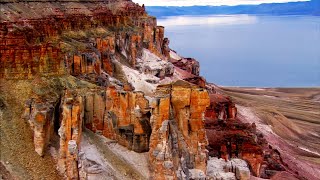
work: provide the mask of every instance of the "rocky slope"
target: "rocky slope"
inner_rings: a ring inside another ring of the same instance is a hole
[[[0,24],[1,40],[0,86],[1,158],[1,173],[5,178],[14,179],[247,179],[255,177],[269,178],[287,173],[293,178],[317,179],[313,171],[307,171],[302,174],[296,173],[283,160],[280,151],[269,144],[268,139],[255,121],[255,116],[244,120],[241,115],[242,107],[237,106],[217,86],[207,83],[199,74],[200,65],[195,59],[181,57],[169,47],[170,40],[164,37],[164,27],[158,26],[155,18],[147,15],[144,8],[128,0],[94,0],[88,1],[66,0],[18,1],[6,0],[1,2],[1,20]]]

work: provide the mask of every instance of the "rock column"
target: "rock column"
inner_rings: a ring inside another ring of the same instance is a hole
[[[67,90],[61,105],[62,110],[61,125],[59,131],[60,141],[59,164],[58,163],[59,169],[62,173],[66,173],[68,179],[78,179],[78,150],[79,144],[81,139],[82,125],[84,114],[83,97],[74,92]]]
[[[153,130],[151,135],[149,157],[153,173],[153,177],[156,179],[175,179],[179,178],[184,179],[198,179],[205,178],[207,157],[206,145],[208,144],[204,125],[204,113],[210,101],[207,91],[184,81],[177,81],[175,84],[159,86],[157,90],[158,96],[151,106],[152,110],[151,125]]]

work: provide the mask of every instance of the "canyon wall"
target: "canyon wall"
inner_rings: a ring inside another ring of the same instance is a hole
[[[157,86],[157,95],[151,105],[152,109],[152,115],[150,119],[152,130],[150,145],[149,157],[154,179],[162,179],[205,178],[206,170],[207,155],[206,150],[207,140],[204,125],[204,115],[206,108],[209,104],[209,97],[207,91],[184,81],[178,81],[170,85]]]
[[[57,165],[60,173],[67,179],[79,179],[78,164],[79,150],[82,134],[84,128],[114,141],[130,150],[140,153],[147,152],[152,179],[193,179],[218,178],[214,175],[209,177],[208,162],[209,156],[221,158],[229,166],[222,171],[233,172],[242,168],[243,179],[248,179],[247,164],[254,176],[270,178],[275,172],[283,170],[280,154],[268,144],[260,133],[256,131],[255,124],[243,124],[237,117],[237,108],[230,98],[216,92],[215,87],[207,84],[205,78],[200,76],[200,66],[198,60],[181,57],[169,47],[170,40],[164,37],[164,27],[158,26],[155,18],[147,15],[144,8],[130,1],[123,0],[103,1],[72,1],[13,2],[7,0],[1,2],[0,37],[0,80],[6,81],[17,80],[30,84],[36,78],[60,78],[64,80],[59,87],[52,85],[61,97],[55,98],[35,93],[24,103],[24,112],[22,116],[29,124],[33,134],[34,149],[40,156],[44,156],[50,144],[58,140],[58,156]],[[234,157],[242,159],[239,166],[232,165]],[[76,80],[70,82],[70,76]]]
[[[164,37],[164,28],[156,25],[156,19],[147,15],[144,8],[137,5],[129,1],[110,1],[109,3],[89,1],[85,3],[60,1],[54,2],[45,1],[41,3],[32,2],[26,3],[19,2],[15,3],[8,3],[2,2],[0,29],[1,40],[0,45],[1,52],[0,77],[7,79],[21,79],[32,78],[36,75],[49,76],[55,76],[69,73],[76,76],[83,75],[87,75],[93,73],[99,76],[102,69],[106,72],[112,75],[113,71],[113,67],[112,60],[114,56],[122,57],[125,56],[126,61],[133,67],[135,67],[136,59],[141,56],[143,47],[148,49],[158,55],[162,56],[161,48]],[[15,7],[21,9],[19,14],[15,13]]]
[[[173,84],[159,86],[156,92],[157,95],[149,101],[142,92],[125,91],[114,87],[109,87],[105,89],[98,89],[87,92],[83,95],[77,90],[66,90],[60,102],[38,102],[37,104],[32,100],[28,101],[25,111],[25,115],[28,119],[34,132],[34,139],[35,151],[42,155],[47,147],[55,127],[59,126],[58,133],[60,137],[59,164],[59,171],[67,173],[67,177],[72,178],[77,177],[77,154],[79,143],[81,139],[82,123],[87,128],[108,138],[115,140],[120,144],[136,152],[149,152],[151,166],[154,179],[173,178],[178,178],[205,177],[206,170],[207,154],[206,147],[208,144],[204,124],[204,115],[207,107],[210,101],[207,91],[203,89],[184,81],[178,81]]]

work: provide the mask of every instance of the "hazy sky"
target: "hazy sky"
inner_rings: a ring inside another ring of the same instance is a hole
[[[202,5],[211,5],[215,6],[222,5],[230,5],[249,4],[253,4],[270,3],[277,2],[281,3],[285,2],[302,1],[310,1],[308,0],[132,0],[135,2],[140,4],[144,4],[147,6],[183,6]]]

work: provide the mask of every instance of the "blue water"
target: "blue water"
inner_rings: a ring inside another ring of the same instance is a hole
[[[170,40],[170,47],[175,50],[184,57],[194,57],[200,62],[201,68],[201,74],[210,82],[225,86],[242,86],[265,87],[303,87],[320,86],[320,17],[308,16],[261,16],[233,15],[231,16],[187,16],[173,17],[166,19],[160,19],[157,24],[166,26],[166,35]]]

